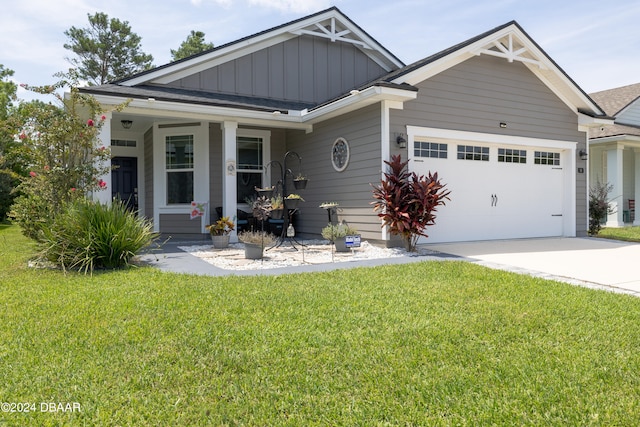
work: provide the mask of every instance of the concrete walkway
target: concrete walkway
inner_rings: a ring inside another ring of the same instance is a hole
[[[428,244],[422,246],[435,251],[467,258],[490,267],[525,273],[580,284],[585,284],[640,296],[640,244],[593,238],[543,238],[539,239],[526,239],[439,244]]]
[[[539,239],[524,239],[419,245],[422,252],[428,254],[420,256],[410,255],[394,258],[338,263],[331,263],[271,269],[239,271],[218,268],[193,255],[178,249],[178,246],[206,244],[207,240],[189,242],[181,241],[169,241],[156,251],[150,251],[141,257],[143,261],[164,271],[171,272],[213,276],[243,275],[273,275],[306,272],[312,272],[390,264],[403,264],[415,262],[457,259],[476,263],[489,267],[600,289],[640,296],[640,244],[593,238],[543,238]]]

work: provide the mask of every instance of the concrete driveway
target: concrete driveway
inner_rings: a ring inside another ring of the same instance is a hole
[[[482,264],[507,270],[533,272],[567,281],[586,282],[627,291],[640,295],[640,244],[623,242],[594,238],[541,238],[539,239],[524,239],[420,245],[427,249],[477,260]]]

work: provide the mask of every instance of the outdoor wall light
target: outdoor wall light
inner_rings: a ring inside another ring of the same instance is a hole
[[[404,136],[405,135],[401,133],[397,135],[396,139],[396,143],[399,148],[406,148],[407,146],[407,142]]]
[[[586,161],[588,158],[588,152],[585,150],[583,149],[579,151],[579,156],[581,160]]]
[[[132,126],[132,120],[121,120],[122,127],[125,129],[130,129]]]

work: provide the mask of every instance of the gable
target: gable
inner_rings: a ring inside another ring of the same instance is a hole
[[[477,56],[485,56],[494,57],[506,62],[522,64],[545,85],[576,114],[580,113],[595,117],[605,116],[604,111],[585,93],[573,81],[524,31],[517,23],[513,21],[495,29],[479,35],[471,39],[417,62],[389,75],[386,80],[397,84],[404,83],[414,85]]]
[[[427,128],[439,128],[490,134],[500,132],[500,123],[504,123],[509,135],[531,138],[544,138],[549,140],[578,141],[585,138],[578,133],[578,120],[574,111],[569,108],[543,83],[521,63],[509,63],[493,56],[481,55],[458,64],[430,78],[416,84],[419,89],[418,99],[404,103],[404,110],[394,111],[397,121]]]
[[[619,113],[616,117],[615,122],[619,124],[627,125],[632,126],[640,126],[640,99],[636,99],[635,101],[630,104]]]
[[[305,33],[304,34],[198,72],[166,83],[168,87],[292,101],[317,105],[339,96],[359,86],[385,75],[388,71],[364,52],[357,44],[341,41],[333,41],[329,38],[318,37]]]

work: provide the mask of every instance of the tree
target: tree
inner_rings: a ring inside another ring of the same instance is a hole
[[[383,226],[388,226],[391,233],[403,237],[407,251],[414,251],[419,236],[429,237],[425,231],[427,227],[435,224],[435,213],[438,206],[445,205],[445,200],[449,200],[450,191],[445,189],[445,185],[440,182],[437,173],[429,173],[427,177],[418,175],[414,172],[407,172],[408,161],[402,161],[400,155],[393,155],[391,161],[384,161],[390,167],[390,171],[386,172],[380,186],[374,186],[373,194],[376,201],[372,202],[374,210],[383,221]]]
[[[8,79],[14,74],[13,70],[7,69],[0,63],[0,223],[5,219],[10,207],[14,200],[13,188],[17,185],[17,175],[12,169],[11,161],[9,160],[11,148],[15,143],[13,136],[15,132],[10,120],[9,120],[14,111],[13,103],[16,99],[17,85]]]
[[[43,87],[25,87],[42,94],[52,94],[60,104],[38,102],[27,105],[23,115],[25,117],[16,136],[20,143],[21,156],[29,167],[28,172],[18,187],[19,195],[12,207],[10,215],[21,228],[25,236],[38,240],[42,239],[44,230],[52,225],[56,216],[71,202],[105,188],[105,183],[98,178],[110,172],[110,168],[105,162],[110,156],[109,150],[100,144],[98,135],[105,122],[106,116],[100,105],[92,96],[80,93],[78,89],[77,75],[71,74],[55,85]],[[55,93],[60,87],[70,87],[70,92],[65,96]],[[120,104],[115,110],[121,110],[127,104]]]
[[[63,33],[69,38],[69,43],[64,43],[64,48],[70,50],[77,55],[77,58],[67,58],[78,70],[79,78],[88,81],[90,85],[100,85],[112,81],[124,78],[152,67],[153,57],[141,51],[141,37],[132,32],[128,22],[123,22],[115,18],[109,19],[107,14],[98,12],[94,15],[88,14],[89,28],[80,28],[72,27]]]
[[[176,50],[171,49],[172,61],[176,61],[196,54],[208,50],[213,49],[213,43],[206,43],[204,39],[206,33],[192,30],[186,40],[181,43],[180,47]]]

